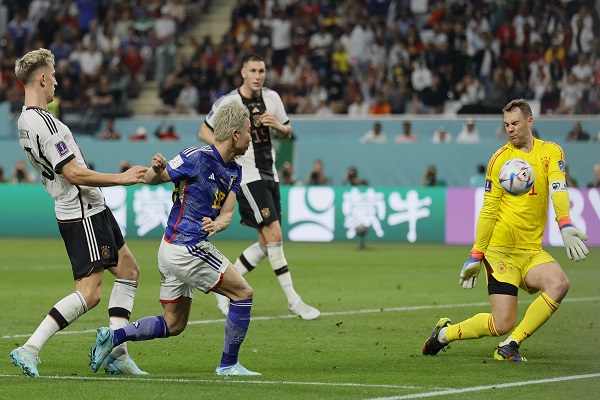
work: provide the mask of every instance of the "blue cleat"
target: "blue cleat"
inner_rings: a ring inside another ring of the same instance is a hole
[[[139,369],[132,358],[129,354],[125,354],[118,358],[115,358],[109,354],[104,361],[104,368],[106,373],[118,375],[148,375],[148,373]]]
[[[528,360],[521,356],[519,352],[519,344],[512,340],[509,344],[503,345],[500,343],[494,354],[494,359],[500,361],[525,362]]]
[[[261,375],[260,373],[251,371],[242,366],[238,361],[236,364],[230,366],[224,367],[217,367],[215,371],[216,375],[225,376],[257,376]]]
[[[90,365],[92,372],[96,373],[104,361],[114,348],[113,340],[114,332],[112,329],[105,327],[98,329],[98,332],[96,336],[96,340],[90,351],[89,358],[90,356]]]
[[[14,365],[22,368],[24,374],[28,376],[28,377],[37,378],[39,377],[37,366],[41,362],[38,356],[23,346],[13,350],[9,355]]]

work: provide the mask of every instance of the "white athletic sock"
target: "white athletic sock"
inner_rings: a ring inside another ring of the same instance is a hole
[[[267,250],[262,247],[257,241],[243,251],[239,258],[235,261],[234,266],[239,273],[243,276],[255,268],[262,261],[267,257]]]
[[[45,344],[54,334],[63,329],[87,311],[87,305],[81,293],[76,291],[57,302],[36,330],[24,345],[36,353],[39,353]]]
[[[443,344],[447,344],[450,342],[447,340],[446,333],[446,327],[442,328],[438,334],[438,341]]]
[[[519,342],[513,338],[509,337],[507,339],[502,342],[502,346],[507,345],[511,342],[513,342],[517,343],[518,346],[519,344]]]
[[[300,297],[295,290],[293,286],[291,274],[288,269],[288,265],[283,250],[283,242],[277,242],[275,243],[267,243],[267,249],[268,257],[272,268],[275,272],[278,278],[280,284],[287,298],[289,305],[295,305],[300,301]]]
[[[116,279],[111,294],[108,307],[110,323],[110,328],[114,330],[124,327],[129,323],[130,317],[133,307],[135,294],[138,282],[136,281],[121,279]],[[111,357],[118,358],[127,353],[127,348],[126,341],[113,349],[111,353]]]

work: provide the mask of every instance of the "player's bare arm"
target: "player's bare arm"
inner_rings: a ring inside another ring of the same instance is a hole
[[[271,115],[268,111],[262,114],[260,118],[263,125],[270,127],[276,130],[277,138],[286,140],[291,138],[292,128],[291,123],[283,124],[278,121],[272,113]]]
[[[232,219],[235,208],[236,200],[236,196],[234,192],[230,192],[227,197],[221,208],[219,215],[213,220],[209,217],[205,217],[202,219],[203,225],[203,230],[209,234],[208,236],[211,236],[226,229],[229,225]]]
[[[198,133],[199,139],[203,141],[209,145],[214,144],[215,140],[214,137],[214,133],[212,129],[205,124],[207,123],[203,123]]]
[[[128,186],[140,183],[144,183],[144,176],[148,168],[140,166],[135,166],[120,174],[109,174],[101,173],[81,167],[78,163],[76,159],[73,159],[62,167],[60,172],[71,184],[95,187],[105,187],[121,185]]]
[[[161,153],[156,153],[158,154],[154,155],[151,161],[151,167],[146,172],[144,178],[145,183],[152,185],[155,185],[171,181],[171,180],[166,170],[166,166],[167,162]]]

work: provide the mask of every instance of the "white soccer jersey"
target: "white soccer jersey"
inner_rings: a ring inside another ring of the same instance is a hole
[[[267,110],[281,123],[288,124],[289,120],[280,96],[272,90],[263,86],[261,94],[258,98],[251,99],[241,96],[238,89],[234,90],[218,99],[213,105],[205,120],[207,126],[213,129],[214,120],[217,110],[224,105],[234,101],[240,102],[246,106],[250,113],[250,131],[252,139],[249,148],[243,156],[237,156],[236,161],[243,167],[242,181],[243,185],[260,180],[279,181],[275,165],[275,153],[272,143],[273,135],[269,128],[261,125],[260,116]]]
[[[47,111],[36,107],[23,107],[18,123],[20,145],[26,153],[31,164],[38,172],[47,192],[55,200],[55,211],[57,220],[68,220],[81,219],[99,213],[105,209],[105,203],[103,195],[99,188],[73,185],[59,172],[62,166],[75,158],[81,168],[87,168],[84,158],[69,128]]]

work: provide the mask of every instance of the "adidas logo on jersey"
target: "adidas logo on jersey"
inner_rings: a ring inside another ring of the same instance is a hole
[[[214,173],[211,173],[211,174],[208,179],[213,180],[215,180],[215,176]]]

